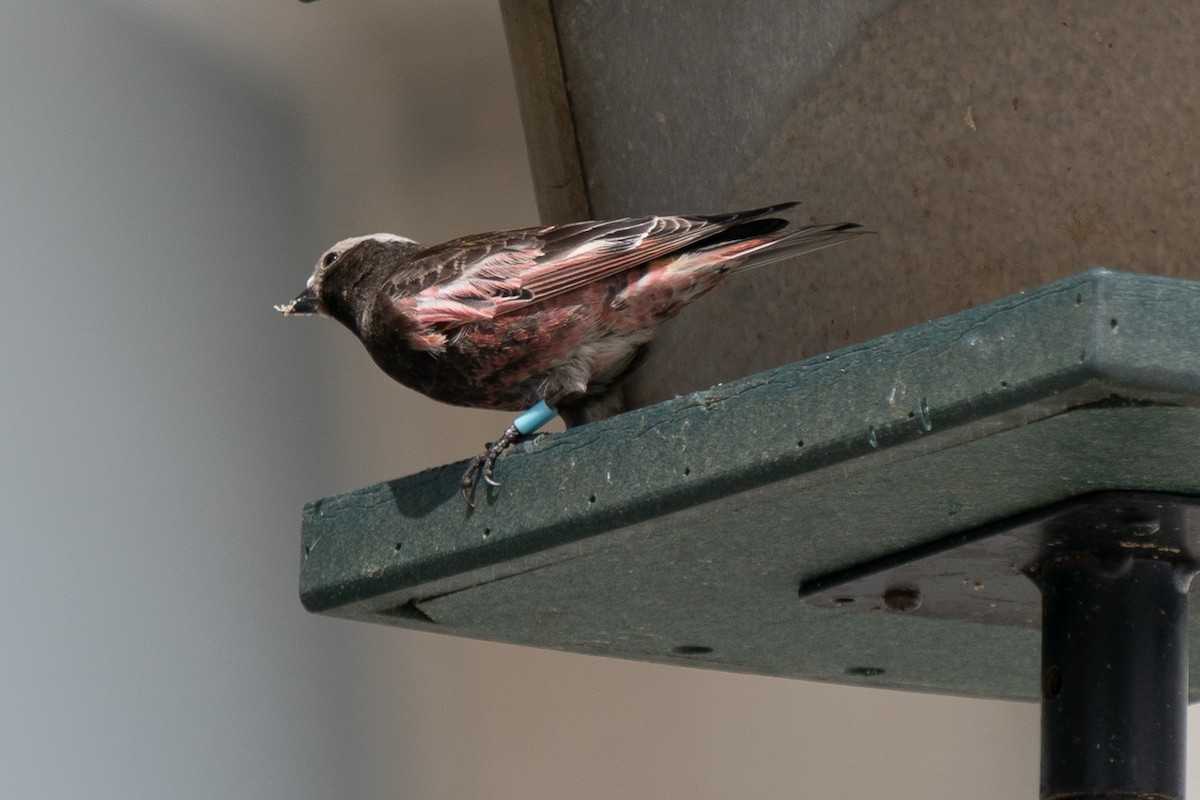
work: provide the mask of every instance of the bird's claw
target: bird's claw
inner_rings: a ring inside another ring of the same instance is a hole
[[[480,475],[488,486],[499,488],[502,484],[494,478],[494,471],[496,462],[502,453],[521,436],[516,426],[512,424],[496,442],[486,444],[484,452],[473,458],[468,468],[461,478],[460,485],[462,497],[470,509],[474,509],[475,505],[471,497],[471,491],[476,487],[476,476]]]
[[[475,475],[481,466],[483,459],[482,455],[474,458],[460,480],[460,491],[463,499],[469,509],[474,510],[475,506],[470,494],[475,485]]]

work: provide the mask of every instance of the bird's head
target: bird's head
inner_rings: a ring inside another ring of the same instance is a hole
[[[399,250],[408,252],[418,247],[411,239],[392,234],[377,233],[341,240],[323,253],[317,261],[303,291],[288,303],[275,305],[275,309],[286,316],[321,314],[341,319],[358,309],[352,308],[356,296],[361,291],[365,279],[380,271],[381,267],[393,261],[385,255]]]

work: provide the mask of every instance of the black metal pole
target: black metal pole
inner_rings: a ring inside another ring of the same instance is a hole
[[[1043,598],[1042,654],[1043,676],[1041,790],[1042,800],[1145,797],[1166,800],[1182,800],[1185,790],[1186,720],[1188,684],[1187,587],[1196,566],[1179,558],[1178,551],[1098,554],[1082,549],[1048,556],[1036,571]]]

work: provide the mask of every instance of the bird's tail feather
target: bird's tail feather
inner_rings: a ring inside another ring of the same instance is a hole
[[[734,242],[723,242],[717,248],[726,259],[746,259],[733,269],[739,272],[756,268],[801,255],[841,244],[859,236],[871,233],[855,223],[837,223],[833,224],[808,226]]]

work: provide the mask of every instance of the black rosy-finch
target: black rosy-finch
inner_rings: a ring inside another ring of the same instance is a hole
[[[477,474],[496,487],[493,471],[497,457],[520,436],[530,434],[559,414],[568,426],[607,416],[617,410],[616,388],[661,324],[730,274],[841,243],[863,232],[855,223],[797,226],[773,215],[797,204],[785,203],[755,210],[703,216],[654,216],[574,223],[471,235],[428,247],[404,237],[383,233],[344,239],[321,255],[303,292],[277,309],[286,315],[323,314],[341,322],[360,339],[377,365],[393,379],[436,400],[463,406],[526,412],[471,463],[460,484],[468,505]]]

